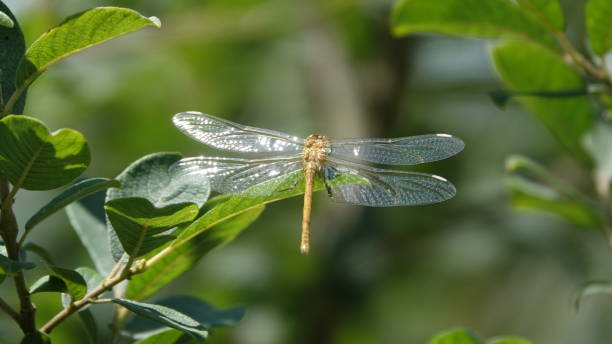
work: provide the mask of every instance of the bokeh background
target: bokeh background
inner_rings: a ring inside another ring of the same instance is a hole
[[[270,205],[259,220],[233,242],[210,253],[192,270],[162,290],[160,294],[193,294],[221,308],[242,305],[248,309],[245,318],[237,326],[218,330],[209,342],[251,344],[309,343],[359,344],[380,343],[424,343],[437,332],[456,326],[467,326],[487,337],[512,333],[543,344],[606,344],[612,336],[612,300],[604,296],[588,298],[578,313],[571,306],[573,292],[586,281],[612,278],[611,254],[601,232],[578,230],[552,215],[511,210],[504,185],[504,159],[516,152],[543,162],[557,174],[576,181],[579,187],[590,188],[589,175],[575,163],[539,123],[515,103],[504,111],[493,106],[486,93],[500,88],[488,58],[486,41],[423,36],[397,39],[389,31],[390,0],[147,0],[113,1],[71,0],[4,0],[17,14],[29,43],[70,14],[95,6],[125,6],[162,20],[162,30],[148,29],[115,40],[63,61],[42,76],[31,89],[25,113],[42,119],[52,128],[71,127],[84,133],[90,144],[93,160],[86,175],[113,177],[134,160],[152,152],[177,151],[187,156],[203,154],[224,155],[192,141],[172,127],[171,115],[186,110],[198,110],[250,125],[269,128],[303,136],[316,132],[334,137],[393,137],[442,132],[457,135],[466,141],[466,150],[451,159],[411,169],[441,174],[455,183],[459,194],[452,200],[439,205],[378,209],[334,204],[322,193],[315,196],[312,252],[308,257],[299,254],[298,246],[302,199],[290,199]],[[63,267],[93,266],[63,214],[58,214],[32,234],[32,240],[48,247]],[[21,224],[57,192],[20,192],[16,210]],[[82,343],[84,334],[74,318],[57,328],[53,336],[57,343]],[[574,39],[581,40],[583,1],[571,0],[564,2]],[[39,319],[47,319],[60,308],[56,295],[35,294]],[[19,331],[4,314],[0,314],[0,336],[10,343],[17,341]],[[9,282],[0,287],[2,295],[13,293]],[[108,320],[102,307],[100,327]]]

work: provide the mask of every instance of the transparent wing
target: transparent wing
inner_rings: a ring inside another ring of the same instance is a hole
[[[280,153],[303,152],[304,139],[275,131],[246,126],[235,123],[213,116],[197,112],[189,112],[184,112],[174,115],[173,120],[175,126],[187,135],[196,140],[210,146],[220,149],[239,152],[273,152]]]
[[[383,138],[359,139],[344,139],[331,141],[331,156],[335,156],[342,159],[355,160],[361,160],[376,163],[398,165],[411,165],[440,160],[447,158],[456,154],[464,148],[464,144],[462,140],[457,137],[446,134],[432,134],[430,135],[424,135],[389,139]]]
[[[214,157],[202,157],[183,158],[171,167],[171,173],[178,178],[195,178],[200,177],[209,178],[212,190],[225,194],[239,194],[249,197],[266,196],[282,189],[283,185],[286,189],[296,185],[302,175],[302,163],[299,157],[289,157],[262,159],[246,159]]]
[[[332,198],[336,201],[356,204],[358,205],[379,207],[413,205],[421,205],[441,202],[452,198],[456,192],[455,187],[447,180],[439,176],[414,172],[398,171],[374,168],[363,165],[331,159],[327,161],[323,168],[323,177]],[[348,181],[352,184],[344,185]]]

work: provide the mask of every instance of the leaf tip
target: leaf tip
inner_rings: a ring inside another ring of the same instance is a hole
[[[159,28],[163,27],[162,26],[161,20],[158,17],[154,16],[149,17],[147,18],[152,22],[155,27]]]

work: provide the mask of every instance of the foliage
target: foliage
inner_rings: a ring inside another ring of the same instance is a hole
[[[466,329],[453,329],[437,334],[428,344],[532,344],[528,340],[516,337],[498,337],[485,341],[477,335]]]

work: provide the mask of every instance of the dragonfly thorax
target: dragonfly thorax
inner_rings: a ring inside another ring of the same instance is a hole
[[[319,170],[322,164],[326,159],[330,151],[330,138],[322,135],[312,134],[307,137],[307,138],[304,144],[304,150],[302,153],[302,159],[305,165],[305,166]]]

